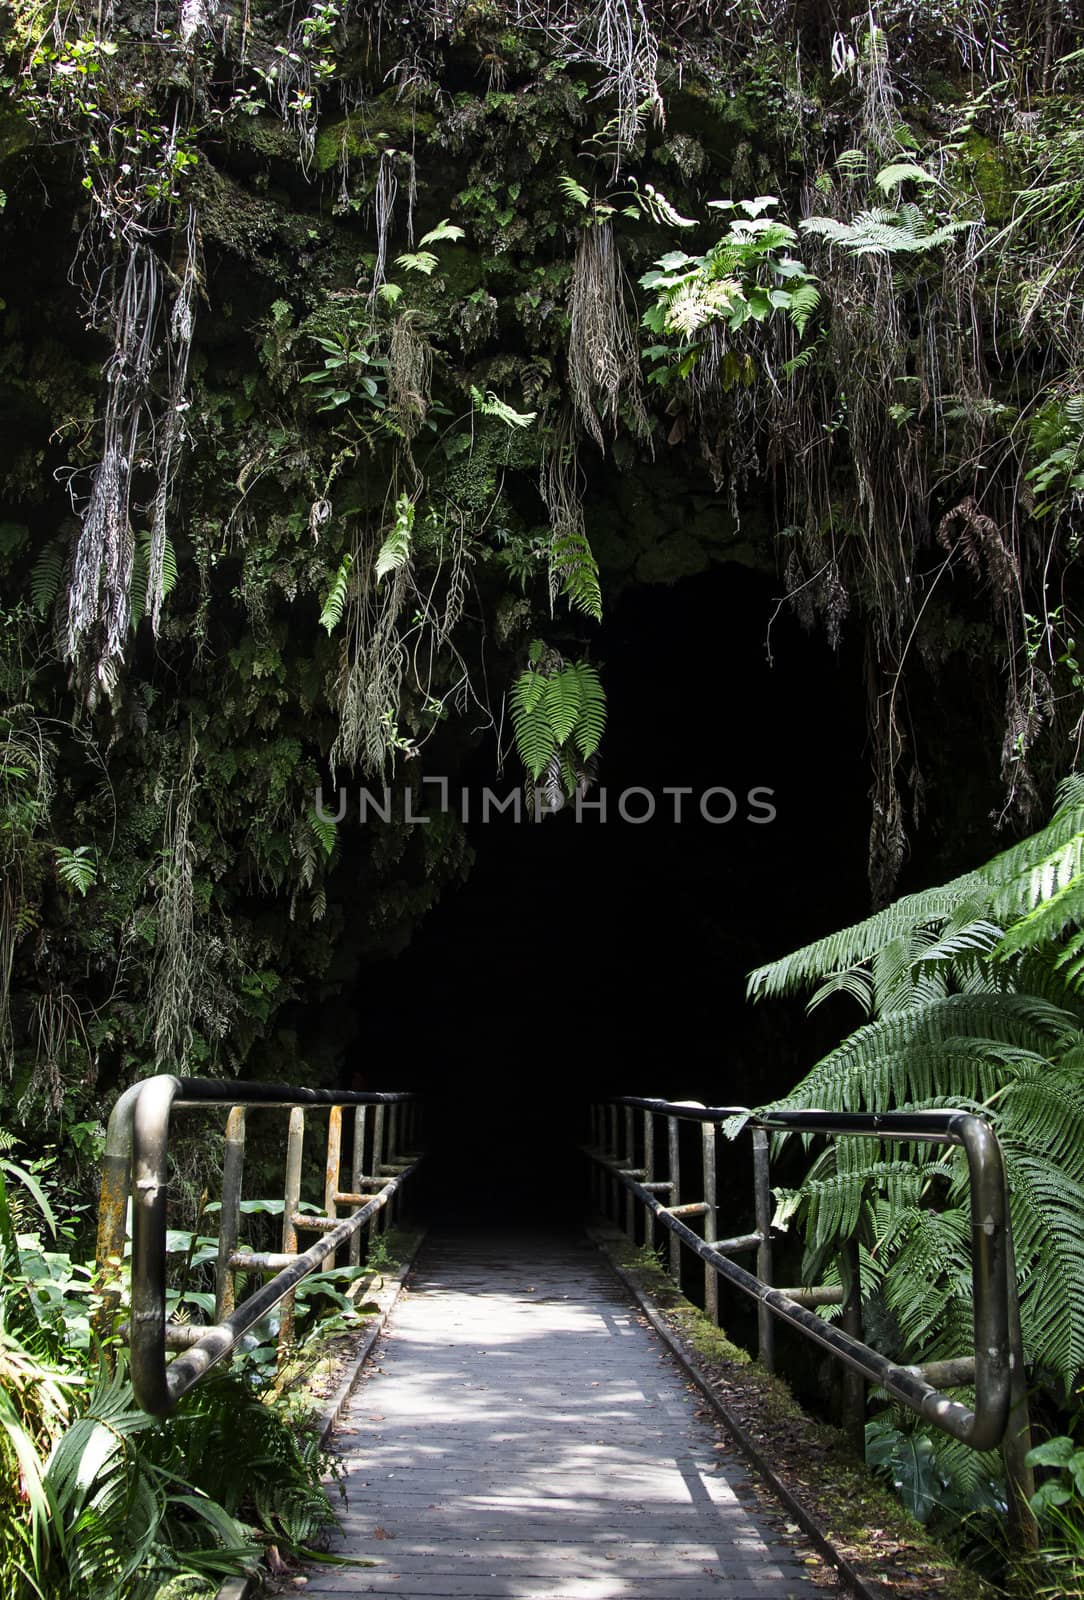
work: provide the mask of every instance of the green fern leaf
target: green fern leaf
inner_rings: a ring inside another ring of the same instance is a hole
[[[411,554],[413,529],[415,517],[415,506],[408,496],[402,494],[396,501],[396,513],[394,525],[386,537],[377,556],[375,570],[379,582],[389,573],[400,569],[409,561]]]
[[[571,606],[601,622],[602,616],[602,601],[598,565],[586,536],[578,531],[568,531],[555,538],[551,545],[549,556],[551,569],[557,578],[562,592],[568,599]]]
[[[342,620],[345,610],[353,561],[352,553],[347,552],[343,556],[324,603],[318,622],[330,635]]]
[[[579,661],[566,666],[565,672],[575,674],[578,683],[579,699],[579,710],[572,734],[574,743],[581,757],[586,760],[597,752],[604,732],[606,720],[606,697],[597,669],[589,662]]]
[[[574,667],[566,666],[547,680],[543,703],[552,733],[558,745],[563,745],[570,737],[579,717],[581,709],[581,684],[579,676]]]
[[[419,240],[419,249],[425,249],[441,242],[455,242],[465,237],[465,230],[460,226],[451,224],[449,220],[445,218]]]
[[[590,203],[590,197],[586,189],[573,178],[567,174],[561,173],[558,178],[558,185],[565,197],[582,209],[586,209]]]
[[[511,711],[516,747],[521,760],[533,781],[537,783],[555,751],[556,744],[545,702],[549,681],[544,675],[527,668],[513,683],[510,695]]]
[[[30,582],[31,602],[39,617],[45,618],[53,607],[59,591],[63,573],[64,557],[62,540],[53,540],[41,552],[32,570]]]
[[[803,336],[810,318],[820,305],[821,299],[820,293],[816,286],[807,282],[800,285],[789,293],[788,314],[799,336]]]

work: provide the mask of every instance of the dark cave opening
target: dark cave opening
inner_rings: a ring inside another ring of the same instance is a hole
[[[478,796],[488,785],[503,797],[515,786],[514,761],[495,783],[491,742],[479,748],[451,785],[471,795],[474,865],[464,889],[446,894],[401,956],[365,965],[358,983],[356,1062],[380,1061],[382,1075],[425,1096],[430,1150],[423,1190],[430,1209],[500,1216],[569,1217],[582,1209],[583,1175],[577,1147],[593,1095],[628,1092],[754,1105],[784,1091],[838,1034],[828,1013],[806,1020],[800,1002],[749,1007],[743,995],[750,968],[866,913],[868,808],[861,660],[856,648],[834,653],[778,606],[778,586],[762,574],[730,564],[667,587],[629,587],[612,608],[593,655],[603,669],[610,709],[593,808],[517,824],[509,814],[480,821]]]

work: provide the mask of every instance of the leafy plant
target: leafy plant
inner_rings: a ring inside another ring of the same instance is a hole
[[[851,994],[872,1017],[818,1063],[778,1106],[850,1110],[962,1106],[990,1119],[1005,1157],[1026,1359],[1068,1386],[1084,1364],[1084,918],[1084,775],[1064,781],[1051,823],[978,869],[938,888],[905,897],[868,919],[753,972],[748,987],[754,998],[817,985],[811,1005],[836,992]],[[898,1359],[923,1361],[960,1355],[971,1340],[970,1224],[966,1170],[961,1153],[920,1146],[906,1153],[872,1140],[834,1142],[822,1150],[797,1188],[778,1190],[778,1225],[798,1220],[806,1248],[805,1271],[815,1275],[838,1257],[844,1240],[859,1241],[866,1310],[886,1329]],[[950,1480],[962,1470],[949,1445],[935,1438],[930,1446],[909,1444],[945,1482],[942,1498],[959,1507],[965,1498]],[[886,1435],[879,1448],[902,1470]]]
[[[341,560],[324,602],[318,622],[330,635],[342,620],[347,601],[354,558],[351,552],[345,552]]]
[[[512,685],[510,700],[516,748],[531,779],[536,784],[546,775],[549,785],[558,785],[570,796],[584,783],[584,765],[598,750],[605,726],[606,700],[597,669],[587,661],[568,662],[536,639],[529,648],[530,663]]]
[[[814,1001],[837,989],[854,995],[876,1015],[821,1061],[780,1105],[848,1109],[961,1104],[989,1116],[1005,1152],[1027,1359],[1070,1380],[1084,1362],[1084,1050],[1082,977],[1073,960],[1084,944],[1084,776],[1065,781],[1050,825],[980,868],[938,889],[906,897],[869,919],[751,974],[750,994],[784,993],[821,979]],[[785,1197],[786,1214],[802,1217],[809,1250],[819,1260],[856,1234],[866,1244],[878,1284],[906,1346],[925,1360],[956,1354],[970,1324],[965,1168],[959,1154],[926,1153],[905,1164],[874,1140],[826,1148],[801,1187]]]
[[[1050,1472],[1032,1497],[1031,1507],[1039,1521],[1041,1545],[1037,1558],[1025,1567],[1025,1574],[1033,1580],[1035,1594],[1043,1600],[1064,1600],[1084,1593],[1084,1452],[1071,1437],[1060,1435],[1047,1440],[1028,1452],[1028,1464]]]
[[[785,315],[801,337],[820,302],[820,292],[812,275],[791,252],[798,238],[794,230],[770,214],[778,203],[771,195],[747,201],[709,201],[715,209],[734,213],[722,238],[705,254],[693,257],[680,250],[668,252],[639,280],[642,287],[654,294],[654,302],[643,315],[643,325],[658,336],[678,341],[652,347],[645,354],[659,363],[649,374],[649,382],[667,384],[674,376],[687,377],[706,349],[706,332],[717,326],[733,336],[748,325],[761,325],[777,314]]]
[[[410,559],[415,513],[415,505],[408,495],[403,494],[398,497],[395,507],[395,520],[377,555],[375,567],[376,576],[378,581],[405,566]]]
[[[377,353],[380,335],[379,330],[348,321],[324,334],[313,332],[309,336],[325,354],[321,367],[304,375],[300,382],[314,385],[318,412],[333,411],[362,400],[376,413],[386,409],[385,393],[387,358]]]
[[[471,398],[475,408],[480,414],[496,417],[510,427],[519,428],[529,427],[536,419],[537,412],[518,412],[490,390],[484,394],[473,384],[470,389]]]
[[[98,862],[92,846],[82,845],[72,849],[54,844],[53,849],[59,877],[68,889],[84,897],[89,889],[95,882],[98,874]]]

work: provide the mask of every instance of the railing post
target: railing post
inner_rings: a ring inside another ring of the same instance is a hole
[[[364,1150],[366,1123],[366,1106],[356,1106],[354,1110],[351,1174],[351,1193],[361,1194],[364,1175]],[[349,1262],[351,1266],[359,1266],[361,1261],[361,1229],[359,1228],[351,1237],[348,1249]]]
[[[717,1125],[712,1122],[706,1122],[702,1125],[703,1155],[703,1177],[704,1199],[707,1208],[704,1214],[704,1237],[709,1244],[714,1245],[718,1238],[717,1177]],[[719,1291],[718,1276],[713,1266],[705,1261],[705,1313],[710,1321],[717,1326],[719,1322]]]
[[[860,1248],[857,1240],[850,1240],[846,1246],[840,1263],[844,1294],[841,1324],[844,1331],[859,1341],[863,1340]],[[866,1382],[860,1373],[845,1366],[843,1374],[842,1405],[843,1431],[858,1457],[865,1460]]]
[[[99,1339],[108,1344],[121,1300],[129,1198],[131,1190],[132,1126],[134,1106],[143,1084],[137,1083],[124,1092],[117,1101],[110,1115],[102,1163],[96,1253],[96,1272],[95,1287],[99,1299],[91,1323]]]
[[[632,1169],[635,1165],[634,1109],[630,1106],[626,1106],[624,1118],[624,1166]],[[625,1188],[625,1231],[633,1245],[636,1241],[636,1198],[631,1189]]]
[[[672,1209],[681,1203],[680,1164],[680,1125],[677,1116],[668,1116],[667,1121],[668,1137],[669,1189],[669,1205]],[[675,1232],[669,1230],[669,1242],[670,1273],[678,1290],[681,1290],[681,1242]]]
[[[399,1103],[394,1103],[389,1108],[388,1123],[387,1165],[392,1166],[398,1162],[399,1137]],[[400,1217],[399,1196],[397,1192],[387,1208],[389,1226],[394,1224]]]
[[[1029,1408],[1012,1230],[1010,1222],[1006,1227],[1009,1309],[1009,1342],[1011,1369],[1009,1414],[1002,1449],[1008,1495],[1007,1514],[1010,1536],[1018,1548],[1036,1550],[1039,1543],[1037,1522],[1028,1502],[1035,1491],[1034,1471],[1025,1460],[1031,1445]],[[1008,1205],[1006,1196],[1006,1214],[1008,1218]]]
[[[246,1116],[244,1106],[235,1106],[230,1109],[226,1125],[216,1279],[216,1321],[220,1322],[233,1311],[235,1304],[235,1272],[230,1263],[238,1244],[245,1144]]]
[[[645,1182],[650,1187],[656,1180],[656,1165],[654,1129],[654,1113],[645,1109],[643,1113],[644,1163],[646,1173]],[[645,1247],[654,1251],[656,1239],[655,1216],[651,1209],[646,1209],[644,1222],[645,1232]],[[654,1189],[649,1187],[649,1193],[654,1194]]]
[[[757,1276],[764,1283],[771,1284],[773,1280],[773,1267],[771,1233],[771,1200],[769,1142],[767,1131],[754,1128],[752,1135],[754,1171],[754,1196],[756,1232],[761,1236],[757,1251]],[[772,1314],[761,1300],[757,1308],[758,1332],[758,1360],[769,1373],[775,1371],[774,1348],[774,1330]]]
[[[590,1164],[590,1201],[595,1211],[601,1215],[604,1209],[603,1193],[605,1181],[604,1170],[598,1161],[592,1160]],[[591,1110],[591,1147],[600,1157],[603,1153],[605,1107],[600,1103],[593,1103]]]
[[[332,1106],[329,1112],[325,1177],[324,1207],[326,1216],[333,1220],[338,1218],[337,1196],[341,1188],[342,1110],[341,1106]],[[333,1255],[329,1263],[331,1268],[335,1268],[336,1262]]]
[[[382,1176],[381,1169],[384,1157],[385,1123],[385,1106],[378,1103],[374,1109],[373,1130],[372,1174],[375,1180]],[[373,1219],[369,1230],[371,1242],[375,1233],[385,1231],[387,1224],[386,1208],[383,1208]]]
[[[618,1108],[615,1101],[607,1106],[607,1140],[606,1155],[609,1162],[615,1165],[618,1159]],[[619,1193],[620,1187],[619,1181],[614,1174],[611,1166],[607,1170],[605,1215],[616,1224],[618,1218]]]
[[[296,1255],[298,1250],[298,1237],[295,1218],[300,1202],[303,1149],[305,1128],[305,1113],[302,1107],[294,1107],[289,1114],[282,1238],[282,1253]],[[282,1299],[278,1343],[280,1361],[286,1347],[294,1338],[294,1295],[292,1291]]]

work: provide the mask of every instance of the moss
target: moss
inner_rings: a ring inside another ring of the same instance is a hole
[[[396,100],[393,95],[386,95],[366,104],[364,113],[329,122],[320,129],[316,139],[314,164],[321,173],[334,167],[345,153],[347,159],[372,159],[384,149],[412,145],[415,141],[427,139],[436,127],[436,116],[405,101]]]
[[[964,141],[966,156],[971,178],[982,199],[985,219],[988,223],[1003,223],[1011,216],[1013,201],[1013,189],[1007,164],[996,141],[972,131]]]
[[[266,157],[296,162],[298,154],[296,134],[279,119],[263,115],[249,117],[237,116],[228,124],[231,141],[253,150]]]
[[[0,165],[29,147],[34,141],[34,134],[26,118],[16,112],[0,112]]]

